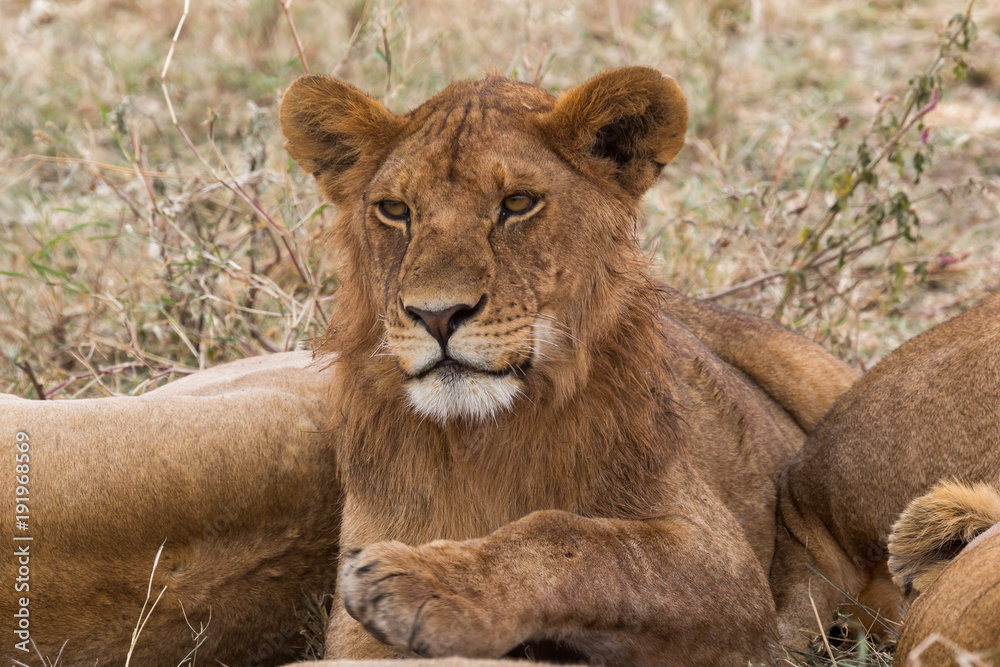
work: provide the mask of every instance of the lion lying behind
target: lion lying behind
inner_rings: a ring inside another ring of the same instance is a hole
[[[636,238],[642,195],[683,146],[688,112],[674,80],[646,67],[603,73],[558,97],[497,75],[454,84],[411,112],[397,116],[346,83],[320,76],[299,78],[284,95],[280,120],[290,153],[338,209],[331,245],[342,284],[330,333],[319,349],[328,370],[309,369],[300,354],[214,368],[141,397],[55,403],[0,399],[0,437],[12,444],[23,431],[31,442],[32,636],[51,658],[66,639],[65,664],[120,663],[145,597],[154,554],[164,545],[150,591],[166,590],[135,648],[136,665],[176,665],[200,634],[199,662],[282,664],[293,652],[304,593],[331,592],[341,568],[326,644],[327,657],[457,656],[495,658],[537,643],[555,643],[576,659],[614,665],[742,664],[770,662],[777,632],[767,577],[774,546],[775,477],[825,411],[856,377],[854,372],[816,346],[772,322],[697,302],[653,284]],[[15,493],[6,476],[2,509],[10,517]],[[0,615],[10,619],[16,608],[3,596]]]
[[[937,485],[931,492],[912,502],[894,526],[889,542],[889,567],[897,584],[904,590],[920,594],[907,611],[905,623],[894,659],[903,665],[919,664],[925,667],[966,664],[959,661],[963,652],[981,654],[985,664],[995,664],[1000,657],[1000,498],[1000,483],[970,485],[948,482]]]
[[[955,479],[964,483],[995,482],[1000,471],[1000,296],[992,296],[966,312],[905,343],[859,380],[831,409],[783,475],[779,488],[779,532],[771,578],[783,642],[800,647],[817,631],[814,605],[824,620],[832,618],[833,609],[850,596],[877,612],[880,618],[866,621],[872,630],[891,638],[901,618],[902,598],[887,569],[888,540],[892,526],[909,503],[942,480]]]
[[[15,642],[34,641],[49,660],[65,665],[123,664],[148,589],[151,603],[165,589],[135,645],[132,664],[176,666],[198,645],[198,655],[235,665],[276,664],[298,656],[305,592],[317,593],[334,588],[340,495],[332,439],[323,433],[329,421],[328,396],[331,372],[310,368],[310,353],[287,353],[235,362],[195,374],[138,397],[34,402],[0,394],[0,437],[10,455],[26,455],[27,529],[5,537],[18,549],[29,544],[24,588],[0,594],[0,616],[9,623],[21,609],[28,609],[26,634]],[[4,530],[10,531],[15,513],[15,475],[3,475]],[[36,658],[33,646],[5,641],[0,653],[30,665]],[[19,564],[10,556],[1,559],[4,577],[13,590]],[[154,560],[161,544],[164,548],[154,573]]]

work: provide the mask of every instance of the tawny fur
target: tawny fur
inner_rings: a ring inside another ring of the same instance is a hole
[[[9,519],[3,529],[8,551],[0,570],[10,587],[0,598],[0,617],[10,620],[0,654],[30,665],[38,664],[32,643],[26,653],[15,647],[14,618],[22,597],[28,600],[30,638],[49,661],[63,665],[123,665],[149,589],[146,612],[163,590],[132,651],[132,665],[175,667],[198,645],[198,661],[236,665],[279,665],[301,654],[306,595],[320,596],[334,587],[341,497],[334,461],[333,439],[326,433],[331,372],[312,365],[311,353],[299,352],[247,359],[200,372],[138,397],[35,402],[0,394],[0,437],[11,460],[11,474],[2,476],[0,508]],[[13,468],[18,440],[26,437],[29,472],[28,531],[13,531],[17,483]],[[16,582],[18,563],[11,550],[29,546],[28,581]]]
[[[603,73],[560,98],[498,76],[454,85],[409,114],[395,115],[347,84],[327,77],[303,77],[285,94],[281,117],[290,155],[312,174],[339,211],[330,245],[343,281],[333,326],[321,347],[327,370],[314,368],[306,352],[248,360],[211,369],[138,397],[49,402],[0,397],[0,438],[13,446],[20,431],[30,436],[31,636],[51,660],[66,642],[61,664],[121,664],[148,591],[164,592],[135,646],[132,664],[174,666],[200,641],[198,660],[228,664],[281,664],[299,651],[304,595],[333,591],[340,559],[340,588],[326,645],[331,656],[456,655],[498,657],[520,643],[554,643],[601,664],[742,664],[769,660],[776,622],[766,579],[774,545],[775,475],[854,374],[815,345],[766,320],[706,306],[653,284],[635,238],[642,193],[680,149],[687,121],[683,97],[673,81],[646,67]],[[436,377],[434,342],[405,309],[478,302],[482,305],[452,334],[453,352],[471,371],[451,368],[476,391],[499,379],[517,388],[507,396],[410,393],[411,381]],[[524,190],[538,197],[538,207],[501,225],[496,216],[504,196]],[[415,212],[412,226],[377,218],[376,203],[387,196],[405,200]],[[15,515],[16,477],[8,474],[1,489],[4,516]],[[12,620],[19,600],[3,595],[0,616]],[[15,558],[7,558],[6,581],[15,581]]]
[[[882,618],[865,624],[886,639],[891,639],[902,614],[902,597],[888,571],[888,540],[893,524],[911,501],[929,491],[937,482],[952,479],[965,483],[994,482],[1000,474],[1000,300],[1000,296],[993,296],[961,315],[909,341],[887,357],[846,392],[819,424],[779,481],[779,526],[775,559],[770,574],[783,642],[803,649],[817,631],[814,604],[823,619],[832,619],[834,609],[850,595],[873,609]]]
[[[888,543],[888,565],[894,581],[908,596],[911,591],[918,593],[925,591],[943,569],[974,539],[1000,521],[1000,495],[996,484],[979,483],[970,485],[953,482],[942,482],[934,487],[931,492],[912,501],[892,528]]]
[[[539,89],[492,74],[481,81],[456,83],[409,113],[396,116],[348,84],[325,77],[304,77],[286,91],[280,113],[288,150],[339,210],[330,245],[338,255],[341,286],[335,322],[321,349],[335,356],[339,464],[345,491],[340,588],[327,639],[327,657],[363,658],[418,654],[499,657],[521,643],[554,639],[593,661],[608,664],[733,664],[769,660],[775,625],[764,574],[773,554],[774,477],[829,405],[855,379],[855,373],[814,345],[768,321],[697,303],[651,282],[646,259],[635,242],[641,195],[682,147],[687,117],[683,96],[672,80],[647,67],[605,72],[556,99]],[[473,385],[505,370],[518,391],[484,411],[432,384],[459,373]],[[467,368],[435,368],[445,351],[411,313],[452,307],[456,303],[472,312],[453,333],[446,350]],[[529,217],[504,222],[497,215],[505,195],[522,192],[538,198]],[[406,203],[411,216],[404,221],[387,219],[377,204],[385,200]]]
[[[995,663],[1000,656],[1000,484],[995,482],[973,484],[943,483],[912,503],[896,523],[890,543],[890,563],[898,580],[919,594],[909,609],[894,659],[900,664],[949,667],[953,665],[970,664],[965,657],[970,654],[978,655],[985,664]]]

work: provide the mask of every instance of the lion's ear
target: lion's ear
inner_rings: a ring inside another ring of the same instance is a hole
[[[302,169],[320,179],[328,176],[336,178],[352,167],[362,158],[385,154],[391,145],[398,127],[396,116],[381,104],[351,85],[330,76],[308,75],[297,78],[283,95],[280,108],[280,123],[282,132],[286,139],[285,147],[288,153]]]
[[[586,172],[609,173],[629,193],[639,196],[654,183],[664,165],[672,161],[682,148],[687,127],[687,110],[685,98],[676,82],[655,69],[644,67],[629,67],[603,72],[560,96],[553,109],[542,120],[542,126],[557,150]]]

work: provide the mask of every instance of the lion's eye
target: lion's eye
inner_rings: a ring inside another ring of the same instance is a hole
[[[502,205],[503,213],[516,215],[525,213],[534,207],[537,203],[537,198],[526,194],[519,193],[510,195],[504,198]]]
[[[404,220],[408,218],[410,214],[410,208],[404,203],[397,200],[384,200],[378,203],[379,210],[385,217],[394,220]]]

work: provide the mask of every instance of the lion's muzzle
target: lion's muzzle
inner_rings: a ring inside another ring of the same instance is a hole
[[[484,294],[472,308],[465,302],[432,309],[399,301],[406,318],[387,329],[387,343],[405,379],[405,386],[412,405],[417,412],[441,423],[462,417],[477,421],[494,418],[498,412],[511,410],[515,399],[523,390],[523,381],[532,357],[532,318],[506,316],[486,310],[487,298]]]
[[[424,327],[437,341],[446,353],[448,340],[457,328],[483,310],[486,302],[486,297],[484,293],[474,307],[461,303],[438,310],[426,310],[412,306],[404,306],[405,312],[416,322]]]

